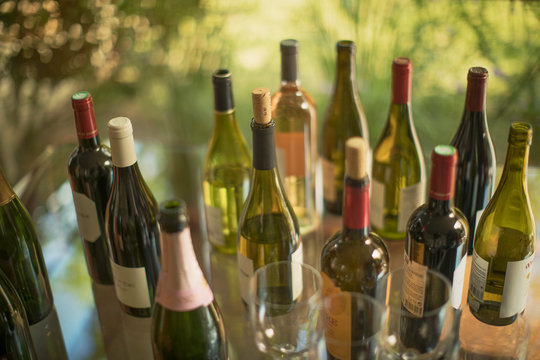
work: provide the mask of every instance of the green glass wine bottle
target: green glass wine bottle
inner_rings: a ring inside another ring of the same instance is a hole
[[[0,270],[0,359],[19,360],[33,360],[37,358],[23,305],[16,291],[2,270]]]
[[[469,284],[468,303],[472,314],[479,320],[492,325],[510,325],[525,308],[535,249],[536,230],[527,187],[527,169],[530,145],[532,141],[532,126],[526,123],[516,122],[511,125],[508,141],[508,148],[502,176],[494,194],[483,213],[477,227]]]
[[[180,360],[228,360],[227,344],[223,320],[218,305],[198,263],[193,247],[189,228],[187,211],[185,203],[180,200],[170,200],[161,204],[159,218],[161,229],[162,267],[158,283],[152,321],[152,346],[155,360],[175,359]]]
[[[300,87],[300,82],[298,74],[298,40],[288,39],[280,42],[281,56],[281,89],[272,96],[272,117],[276,123],[275,132],[276,151],[278,167],[287,196],[292,205],[299,222],[301,233],[307,233],[317,225],[316,201],[315,196],[315,171],[317,163],[317,120],[315,104],[310,94]]]
[[[382,133],[373,152],[371,216],[371,223],[375,232],[386,239],[404,240],[407,221],[411,213],[425,201],[425,166],[421,148],[412,119],[411,106],[411,94],[412,60],[405,58],[397,58],[393,60],[392,71],[392,96],[389,115]]]
[[[253,167],[250,191],[243,208],[239,222],[238,249],[237,256],[238,260],[240,288],[243,301],[247,303],[247,296],[248,282],[255,270],[269,263],[284,260],[302,262],[303,256],[298,222],[296,216],[283,188],[277,167],[274,138],[274,122],[271,118],[270,93],[267,88],[258,88],[252,91],[254,118],[251,124],[253,138]]]
[[[214,90],[214,129],[209,143],[203,170],[203,187],[209,242],[219,251],[225,253],[235,253],[237,246],[238,219],[249,190],[249,178],[251,166],[250,154],[244,138],[238,126],[233,98],[231,73],[225,69],[218,69],[213,74],[212,78]]]
[[[337,43],[337,73],[332,98],[323,123],[321,145],[321,159],[323,178],[323,195],[325,209],[336,214],[341,214],[343,201],[345,152],[345,141],[352,136],[359,136],[364,138],[369,146],[369,133],[363,109],[358,94],[356,82],[355,55],[355,42],[343,40]],[[368,174],[371,174],[371,165],[367,163]]]

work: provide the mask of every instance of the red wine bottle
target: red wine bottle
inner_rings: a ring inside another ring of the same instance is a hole
[[[110,138],[114,173],[113,184],[106,212],[106,228],[111,258],[111,265],[116,293],[122,308],[127,314],[138,317],[150,317],[156,287],[160,269],[159,258],[159,242],[160,236],[157,218],[158,211],[157,203],[142,176],[138,166],[131,123],[129,119],[124,117],[117,117],[108,122],[108,133]]]
[[[100,143],[93,107],[93,101],[91,95],[85,91],[75,93],[72,97],[72,102],[79,145],[71,154],[68,163],[68,173],[77,216],[78,227],[82,239],[84,252],[89,273],[93,281],[100,284],[113,284],[112,274],[110,264],[108,246],[105,231],[104,221],[107,202],[111,191],[113,175],[112,161],[109,148]]]
[[[496,163],[495,154],[487,123],[486,110],[486,91],[488,76],[488,71],[481,67],[469,68],[466,100],[462,118],[456,133],[450,143],[458,150],[458,160],[455,190],[455,206],[463,212],[469,222],[470,228],[468,242],[468,254],[472,254],[473,250],[476,226],[493,193],[496,179]]]
[[[456,309],[460,308],[464,281],[467,247],[467,242],[469,227],[466,219],[460,210],[454,207],[452,203],[454,195],[456,167],[458,155],[454,147],[446,145],[437,145],[432,154],[431,179],[429,190],[429,198],[427,203],[417,208],[412,214],[407,225],[405,248],[405,257],[408,270],[406,276],[408,282],[424,287],[428,268],[435,270],[445,275],[452,284],[452,306]],[[418,305],[415,309],[407,308],[411,313],[421,316],[424,299],[416,299]]]

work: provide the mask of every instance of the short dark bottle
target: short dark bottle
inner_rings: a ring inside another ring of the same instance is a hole
[[[113,284],[113,280],[109,257],[109,253],[105,231],[105,215],[107,202],[111,191],[113,175],[112,160],[109,148],[101,144],[96,123],[91,95],[85,91],[79,91],[72,96],[72,103],[79,144],[70,155],[68,162],[68,173],[77,216],[78,228],[82,239],[84,252],[89,273],[93,281],[99,284]]]
[[[472,254],[474,245],[476,226],[493,193],[496,180],[496,158],[488,126],[486,112],[486,91],[489,72],[483,67],[473,67],[469,69],[466,99],[462,119],[451,143],[458,150],[458,160],[455,190],[455,206],[461,210],[467,218],[470,228],[468,242],[468,255]]]

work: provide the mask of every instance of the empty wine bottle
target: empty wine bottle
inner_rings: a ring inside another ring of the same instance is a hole
[[[38,360],[34,347],[23,305],[16,291],[2,270],[0,270],[0,359],[19,360]]]
[[[495,154],[487,123],[486,110],[486,92],[488,76],[488,71],[481,67],[474,67],[469,69],[467,80],[467,91],[464,110],[460,124],[451,142],[458,152],[458,160],[454,203],[466,216],[470,226],[468,245],[468,254],[472,254],[474,242],[476,226],[484,209],[492,195],[495,186],[496,176],[496,165]]]
[[[131,121],[123,116],[111,119],[108,123],[108,132],[110,140],[114,173],[113,184],[106,211],[106,229],[111,259],[111,265],[116,293],[123,309],[127,314],[138,317],[150,317],[155,291],[160,269],[159,257],[159,226],[157,220],[157,203],[145,182],[139,169],[136,156]]]
[[[203,170],[203,186],[209,242],[219,251],[225,253],[235,253],[237,247],[238,219],[249,190],[249,180],[251,161],[246,142],[239,129],[236,117],[232,88],[232,80],[231,73],[225,69],[219,69],[214,72],[212,78],[214,90],[214,129],[209,143]]]
[[[161,247],[163,251],[162,268],[158,283],[152,321],[152,346],[155,360],[169,359],[186,360],[204,359],[209,360],[228,360],[227,344],[223,320],[218,305],[198,263],[193,247],[189,228],[187,211],[185,203],[180,200],[170,200],[161,204],[160,208],[159,221],[161,228]]]
[[[79,145],[71,154],[68,161],[68,173],[77,216],[79,232],[81,236],[89,274],[93,281],[99,284],[114,284],[110,265],[108,245],[105,233],[105,212],[112,185],[113,174],[112,161],[109,149],[100,142],[97,126],[94,114],[92,97],[87,91],[76,92],[72,97],[72,102]]]
[[[288,39],[280,42],[281,56],[281,89],[272,96],[272,117],[275,122],[275,133],[276,151],[278,167],[287,196],[292,205],[299,222],[301,232],[308,232],[317,224],[317,215],[315,207],[315,170],[317,162],[317,121],[315,105],[310,95],[300,87],[300,82],[298,74],[298,40]]]
[[[526,123],[516,122],[511,125],[508,140],[508,148],[502,176],[495,192],[482,215],[478,225],[471,268],[468,303],[473,315],[481,321],[493,325],[505,325],[513,323],[517,317],[525,308],[535,249],[536,230],[527,187],[527,169],[530,145],[532,141],[532,126]]]
[[[371,214],[371,223],[375,232],[386,239],[403,239],[405,235],[406,225],[410,215],[416,208],[425,202],[425,166],[422,152],[412,119],[411,106],[411,93],[412,61],[406,58],[395,58],[392,65],[392,97],[390,109],[386,124],[374,150],[373,155]]]
[[[270,93],[267,88],[256,88],[252,93],[254,118],[251,123],[253,138],[253,166],[250,190],[239,221],[238,250],[237,256],[238,260],[240,289],[243,301],[247,303],[247,292],[249,279],[253,274],[255,270],[269,263],[284,260],[302,262],[303,256],[298,221],[281,183],[276,161],[274,137],[274,122],[271,118]],[[294,289],[301,289],[301,286],[293,286]]]
[[[381,238],[377,234],[370,232],[369,217],[369,179],[366,168],[367,160],[367,143],[360,137],[352,137],[346,141],[346,166],[343,220],[343,229],[329,238],[322,249],[321,258],[321,273],[323,280],[323,297],[342,291],[358,292],[375,297],[376,283],[389,272],[389,254],[386,246]],[[350,344],[356,340],[361,340],[363,335],[362,321],[349,324],[340,324],[338,317],[327,322],[329,329],[334,332],[333,338],[341,340],[339,344],[327,343],[328,359],[356,359],[360,354],[352,353]],[[339,328],[346,329],[350,328],[350,332],[342,332]],[[361,352],[362,348],[355,350]],[[326,315],[332,317],[331,313]]]
[[[356,82],[355,45],[352,41],[343,40],[337,43],[337,74],[332,97],[322,126],[321,159],[323,176],[324,202],[325,209],[336,214],[341,214],[343,201],[343,187],[345,156],[345,142],[349,137],[356,136],[363,137],[369,146],[369,135],[364,113],[358,94]],[[372,169],[369,162],[367,166],[368,175]],[[371,155],[367,156],[371,160]]]

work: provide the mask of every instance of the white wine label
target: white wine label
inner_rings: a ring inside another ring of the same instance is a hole
[[[334,163],[328,160],[323,157],[321,157],[322,170],[323,174],[323,196],[326,201],[331,202],[335,202],[336,200],[335,178],[334,171]]]
[[[206,212],[206,218],[207,224],[208,238],[211,244],[219,246],[225,246],[225,239],[223,233],[223,225],[222,212],[219,208],[208,205],[205,206]]]
[[[376,228],[382,229],[384,226],[384,214],[385,192],[385,185],[373,179],[371,181],[370,214],[371,224]]]
[[[293,268],[293,284],[292,283],[293,288],[292,291],[293,295],[293,299],[298,298],[301,294],[303,287],[303,276],[302,272],[300,268]],[[291,254],[291,262],[302,264],[303,262],[303,246],[301,241],[300,244],[296,250]],[[299,269],[296,272],[295,269]]]
[[[455,309],[459,309],[461,306],[463,291],[464,281],[465,277],[466,263],[467,255],[463,256],[453,274],[452,289],[452,305]]]
[[[97,211],[95,203],[88,197],[84,194],[73,191],[73,198],[76,211],[78,227],[81,236],[85,241],[94,242],[101,236],[101,231],[97,215]]]
[[[239,273],[239,281],[241,296],[244,302],[248,303],[248,294],[249,282],[251,277],[254,273],[254,267],[253,260],[243,255],[239,252],[237,252],[237,257]]]
[[[144,267],[127,267],[116,264],[111,258],[111,265],[116,293],[117,297],[124,305],[135,308],[150,308],[151,304],[148,287],[146,272]]]
[[[401,232],[405,231],[407,223],[412,213],[421,205],[425,202],[425,185],[423,180],[421,182],[401,189],[400,192],[399,210],[398,217],[398,223],[397,230]]]
[[[414,315],[419,317],[423,316],[424,308],[425,291],[427,278],[427,273],[428,269],[427,266],[422,265],[410,260],[406,265],[405,278],[403,284],[403,290],[402,303],[405,308]]]
[[[285,186],[286,168],[287,164],[286,163],[286,154],[285,149],[276,146],[276,157],[278,170],[282,184]]]
[[[484,293],[489,265],[488,261],[484,260],[474,249],[473,253],[471,269],[470,278],[470,283],[469,290],[472,295],[477,299],[482,302],[484,298]]]
[[[476,234],[476,231],[482,215],[485,209],[486,208],[479,210],[476,213],[475,223],[474,234]]]
[[[525,259],[518,261],[511,261],[507,263],[505,278],[500,311],[499,316],[503,318],[509,317],[521,312],[524,310],[526,303],[529,285],[534,257],[534,253]]]

